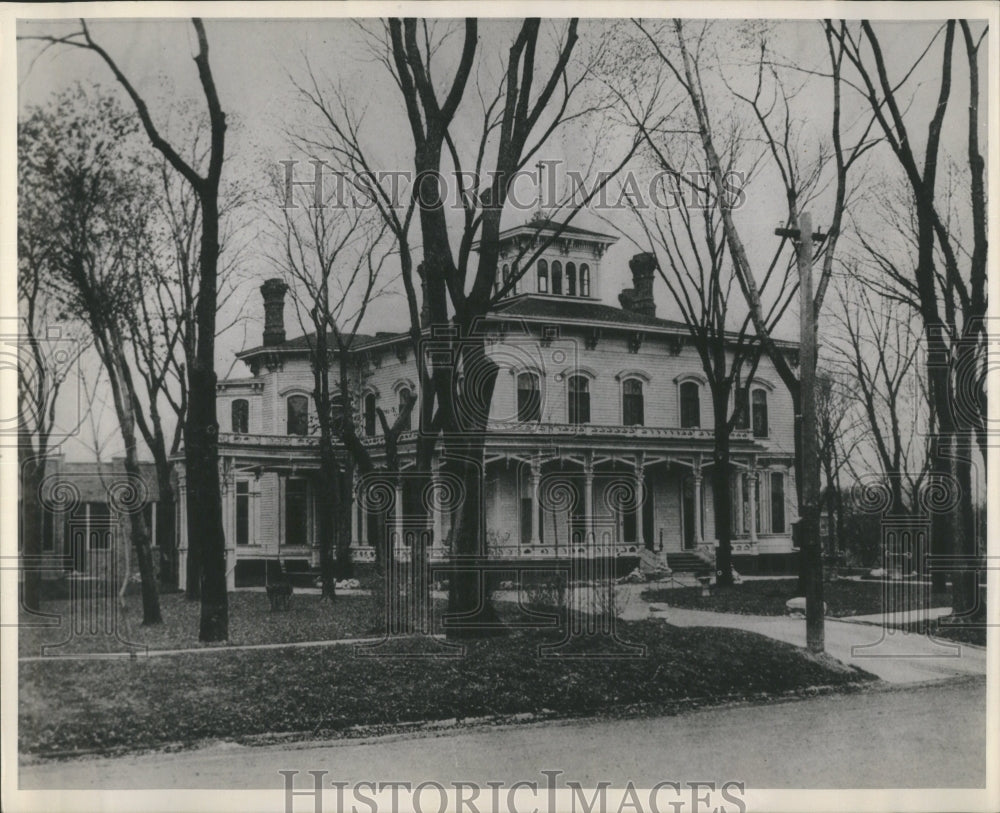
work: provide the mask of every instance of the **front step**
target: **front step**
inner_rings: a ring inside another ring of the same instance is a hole
[[[695,573],[707,570],[712,570],[712,564],[705,559],[696,554],[689,551],[671,552],[666,554],[666,559],[668,567],[675,572],[686,572]]]

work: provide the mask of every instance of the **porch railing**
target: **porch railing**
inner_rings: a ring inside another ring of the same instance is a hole
[[[499,422],[489,422],[487,432],[491,435],[605,439],[646,439],[710,441],[715,437],[713,429],[695,428],[633,426],[591,424]],[[319,436],[219,433],[219,444],[250,447],[254,446],[280,448],[316,448]],[[753,441],[753,435],[750,430],[732,430],[731,441]],[[362,439],[365,446],[379,446],[383,440],[381,435]],[[414,430],[403,433],[399,440],[403,443],[416,439],[418,433]]]

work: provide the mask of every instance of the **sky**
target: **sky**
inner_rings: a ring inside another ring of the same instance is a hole
[[[261,343],[262,309],[257,289],[263,280],[276,274],[264,207],[274,205],[270,179],[280,161],[306,157],[293,141],[295,135],[316,134],[319,120],[295,85],[307,82],[310,67],[325,93],[339,87],[364,122],[362,129],[378,166],[391,170],[411,166],[412,141],[397,88],[357,22],[343,19],[303,20],[208,20],[206,24],[212,69],[229,125],[224,180],[246,190],[254,202],[233,226],[237,289],[218,321],[235,325],[218,338],[217,367],[219,376],[248,374],[241,364],[234,367],[236,351]],[[176,138],[204,109],[193,58],[197,46],[192,26],[186,19],[92,22],[93,37],[107,49],[147,100],[156,124]],[[43,50],[39,43],[24,40],[18,43],[18,108],[21,113],[75,83],[99,83],[115,94],[121,92],[107,68],[92,53],[65,47]],[[611,164],[627,148],[628,136],[611,116],[565,130],[542,147],[536,158],[559,161],[576,170]],[[748,191],[748,203],[736,215],[752,257],[769,257],[776,241],[772,232],[785,215],[783,192],[767,159],[756,166]],[[481,57],[473,86],[467,91],[456,125],[457,141],[478,138],[478,94],[496,90],[501,56],[516,29],[516,21],[492,20],[481,23]],[[628,238],[641,236],[633,216],[625,210],[582,213],[573,224],[623,234],[602,260],[603,300],[617,306],[617,292],[631,284],[627,261],[639,248]],[[817,21],[777,22],[771,39],[790,63],[809,69],[825,66],[825,42]],[[802,87],[792,105],[801,119],[800,148],[807,155],[828,133],[830,106],[823,80],[802,74]],[[882,23],[879,29],[891,68],[899,69],[915,56],[913,44],[928,42],[939,23]],[[365,329],[393,330],[406,328],[403,296],[393,293],[372,304]],[[580,55],[594,54],[614,32],[617,21],[590,20],[581,24]],[[965,90],[962,72],[957,70],[952,107],[946,125],[945,148],[961,148],[964,122],[958,113]],[[925,110],[936,88],[937,60],[914,74],[914,111]],[[67,32],[67,23],[20,22],[18,37]],[[453,35],[442,44],[438,78],[452,70],[461,38]],[[751,81],[734,67],[741,54],[738,48],[717,54],[727,77]],[[655,293],[660,317],[677,317],[665,286],[657,279]],[[69,456],[93,457],[93,439],[66,447]],[[563,21],[546,21],[541,41],[548,43],[565,29]],[[795,337],[799,328],[793,311],[777,331],[782,337]],[[876,153],[868,172],[894,172],[891,161]],[[113,411],[108,408],[95,434],[114,435]],[[531,212],[507,212],[505,226],[525,220]],[[285,309],[289,336],[298,333],[291,307]],[[824,226],[824,198],[819,199],[813,223]],[[706,83],[717,85],[723,72],[707,71]],[[520,186],[521,197],[533,198],[532,183]],[[452,25],[445,20],[433,29],[440,34]],[[366,28],[377,28],[377,21],[366,21]]]

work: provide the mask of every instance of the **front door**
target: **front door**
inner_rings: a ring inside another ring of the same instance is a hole
[[[643,534],[646,548],[651,551],[656,551],[658,546],[654,537],[654,501],[652,492],[647,486],[644,490],[644,499],[642,505],[642,522]]]

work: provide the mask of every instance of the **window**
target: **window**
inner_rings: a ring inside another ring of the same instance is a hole
[[[305,547],[308,543],[307,532],[307,480],[299,478],[290,478],[286,480],[285,505],[285,546]]]
[[[516,259],[512,265],[512,269],[511,274],[513,281],[511,293],[515,295],[518,293],[519,281],[519,273],[518,262]]]
[[[548,289],[548,263],[543,259],[538,261],[538,282],[537,289],[538,293],[547,293]]]
[[[579,292],[580,296],[586,297],[590,295],[590,283],[589,266],[585,264],[580,266],[579,273]]]
[[[636,379],[628,379],[623,382],[623,425],[644,425],[644,400],[641,380]]]
[[[398,414],[402,414],[405,406],[408,402],[411,396],[411,390],[407,387],[401,387],[398,394]],[[401,425],[401,431],[410,431],[412,424],[412,410],[407,415],[405,422]]]
[[[249,417],[249,402],[245,399],[237,399],[232,402],[231,407],[232,432],[238,434],[244,434],[248,433]]]
[[[572,262],[566,264],[566,272],[567,294],[570,296],[576,296],[576,267]]]
[[[305,395],[293,395],[288,397],[287,402],[287,435],[306,435],[308,432],[308,400]]]
[[[505,288],[510,279],[510,270],[508,264],[504,264],[502,267],[502,274],[503,284]]]
[[[785,508],[784,485],[784,475],[779,472],[772,472],[770,476],[771,529],[771,533],[778,534],[785,534]]]
[[[552,263],[551,276],[551,292],[555,295],[562,295],[563,291],[562,281],[563,281],[561,262],[555,261]]]
[[[526,372],[518,375],[517,380],[517,396],[518,418],[519,422],[540,422],[540,390],[538,376],[533,373]]]
[[[249,544],[249,483],[246,481],[238,481],[236,484],[236,544],[244,546]]]
[[[568,381],[569,403],[569,423],[575,425],[586,424],[590,422],[590,404],[589,381],[585,376],[571,376]]]
[[[680,384],[680,416],[682,428],[695,428],[700,427],[700,389],[697,382],[689,381]]]
[[[626,543],[633,543],[637,542],[638,531],[637,516],[637,509],[627,508],[622,510],[621,518],[622,520],[622,537],[621,542]]]
[[[752,415],[753,433],[754,437],[768,437],[768,429],[767,393],[761,389],[753,390],[752,397]]]
[[[376,396],[372,393],[367,393],[364,399],[364,427],[365,435],[369,437],[375,436],[376,430]]]
[[[741,387],[736,390],[734,396],[736,417],[735,428],[744,430],[750,428],[750,412],[748,395],[746,390]]]

